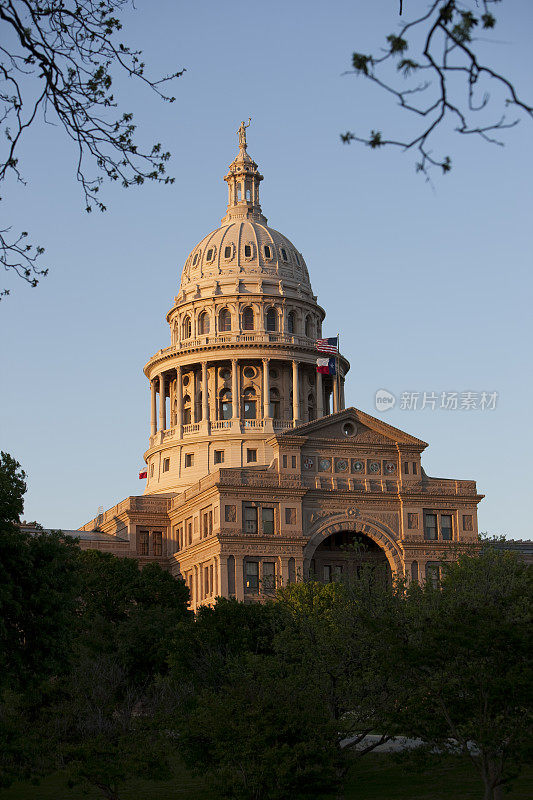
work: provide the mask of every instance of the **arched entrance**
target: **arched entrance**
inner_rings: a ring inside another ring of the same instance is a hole
[[[370,537],[359,531],[342,529],[333,532],[327,536],[319,543],[311,557],[309,564],[309,577],[324,583],[355,577],[361,574],[362,570],[370,568],[390,583],[392,575],[390,565],[385,551],[374,541]]]

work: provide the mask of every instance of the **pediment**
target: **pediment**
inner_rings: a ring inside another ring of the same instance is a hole
[[[394,443],[411,446],[422,451],[427,447],[427,443],[413,436],[355,408],[351,407],[342,411],[299,426],[288,430],[277,437],[281,440],[286,437],[305,437],[311,440],[315,439],[326,440],[324,439],[339,440],[361,444],[382,444],[390,445]],[[347,434],[345,428],[353,426],[353,434]]]

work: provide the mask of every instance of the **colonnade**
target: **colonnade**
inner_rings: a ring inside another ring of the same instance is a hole
[[[167,429],[166,400],[167,393],[175,400],[176,422],[178,426],[183,425],[183,400],[184,394],[182,366],[177,366],[171,371],[167,370],[152,378],[150,386],[151,392],[151,411],[150,428],[151,436]],[[219,421],[218,397],[214,403],[215,420],[210,420],[210,408],[208,390],[208,360],[200,361],[201,375],[201,415],[196,413],[195,386],[191,391],[191,423]],[[301,363],[293,358],[292,363],[292,421],[294,426],[304,421],[300,400]],[[270,380],[270,358],[262,358],[262,413],[257,413],[257,419],[271,419]],[[231,385],[232,421],[240,422],[240,380],[239,359],[231,359]],[[324,387],[322,374],[316,372],[316,417],[321,418],[324,414]],[[333,413],[344,407],[344,381],[333,380]],[[175,380],[175,391],[171,392],[171,385]],[[218,368],[225,362],[214,362]],[[157,398],[159,392],[159,410]]]

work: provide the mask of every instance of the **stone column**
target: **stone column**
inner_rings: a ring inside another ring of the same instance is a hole
[[[333,378],[333,413],[337,413],[339,410],[339,396],[338,377],[336,374]]]
[[[244,601],[244,581],[243,560],[243,556],[235,556],[235,597],[237,601]]]
[[[270,409],[270,397],[269,374],[269,359],[262,359],[263,367],[263,418],[271,418]]]
[[[153,378],[150,385],[151,391],[151,418],[150,429],[151,437],[155,435],[157,431],[157,409],[156,386],[155,381]]]
[[[204,422],[208,422],[209,420],[208,388],[208,383],[207,362],[202,362],[202,418]]]
[[[182,369],[180,365],[176,369],[176,426],[178,429],[178,435],[181,435],[182,417],[183,392],[182,385]]]
[[[293,421],[296,426],[299,422],[300,418],[299,387],[299,365],[297,361],[293,360],[292,364],[293,368]]]
[[[323,388],[322,373],[317,372],[316,382],[317,402],[317,420],[324,416],[324,395]]]
[[[240,417],[239,404],[239,386],[238,363],[238,359],[232,359],[232,415],[233,419],[238,421]]]
[[[340,377],[340,409],[343,410],[345,409],[345,396],[344,391],[345,381],[344,377]]]
[[[222,555],[218,559],[218,592],[219,596],[227,598],[229,589],[228,588],[228,574],[227,557]]]
[[[166,430],[166,411],[165,388],[165,378],[162,372],[159,377],[159,427],[160,431]]]

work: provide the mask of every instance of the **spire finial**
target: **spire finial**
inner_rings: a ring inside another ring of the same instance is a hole
[[[239,148],[246,150],[247,148],[246,134],[246,130],[250,125],[252,117],[250,117],[247,125],[243,120],[238,130]]]

